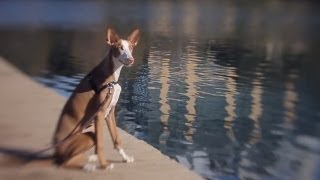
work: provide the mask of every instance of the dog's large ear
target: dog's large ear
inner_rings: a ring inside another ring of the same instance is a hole
[[[137,45],[140,37],[140,30],[139,29],[135,29],[128,38],[128,42],[129,40],[135,47]]]
[[[117,41],[118,43],[119,38],[117,34],[114,29],[110,28],[108,28],[107,33],[107,38],[106,40],[109,45],[112,45],[116,43]]]

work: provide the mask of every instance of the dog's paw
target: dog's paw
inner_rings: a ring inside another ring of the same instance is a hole
[[[92,172],[96,170],[97,168],[97,163],[96,163],[98,159],[97,155],[93,154],[95,155],[90,155],[88,158],[88,162],[83,168],[84,171],[88,172]]]
[[[134,158],[132,156],[128,156],[124,151],[122,148],[118,150],[120,151],[119,152],[122,157],[123,161],[127,163],[131,163],[134,162]]]
[[[98,156],[95,154],[91,155],[88,157],[88,162],[91,163],[96,163],[98,159]]]
[[[123,160],[125,161],[123,162],[129,163],[133,163],[134,162],[134,158],[131,156],[126,156]]]
[[[105,170],[110,170],[114,169],[114,165],[115,164],[111,163],[110,164],[106,166]]]
[[[97,165],[92,163],[87,163],[89,164],[86,164],[83,168],[84,171],[88,172],[92,172],[96,170],[97,169]]]

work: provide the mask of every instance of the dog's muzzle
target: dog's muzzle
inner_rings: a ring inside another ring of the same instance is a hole
[[[126,59],[126,62],[122,61],[124,60],[119,59],[119,60],[123,65],[128,66],[129,66],[133,65],[134,61],[134,58],[130,58]]]

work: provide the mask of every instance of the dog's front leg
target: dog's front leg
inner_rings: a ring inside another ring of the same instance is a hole
[[[113,142],[114,148],[117,149],[120,154],[125,162],[129,163],[134,161],[134,158],[126,154],[121,146],[121,144],[120,137],[118,133],[117,128],[115,117],[115,110],[114,106],[111,110],[107,119],[107,124],[110,134],[111,137]]]
[[[99,112],[96,118],[95,124],[96,134],[96,140],[95,153],[97,154],[99,163],[100,163],[101,168],[107,168],[107,162],[105,157],[104,146],[104,139],[103,126],[104,120],[103,122],[104,117],[104,113],[100,112]]]
[[[113,144],[113,145],[115,149],[119,149],[121,145],[120,138],[118,134],[116,122],[115,117],[115,107],[111,107],[113,108],[111,109],[108,117],[106,120],[107,124],[110,134]]]

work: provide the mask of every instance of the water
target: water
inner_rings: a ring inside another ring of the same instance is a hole
[[[0,54],[39,82],[54,89],[67,98],[80,79],[100,61],[106,52],[105,33],[106,27],[111,25],[117,29],[120,35],[128,34],[135,27],[141,27],[142,37],[134,54],[137,62],[131,69],[123,69],[120,79],[122,91],[117,110],[118,125],[138,138],[142,139],[185,166],[195,171],[207,179],[320,179],[320,139],[320,104],[319,41],[320,13],[318,4],[313,2],[263,1],[256,3],[232,1],[202,2],[184,1],[180,2],[162,1],[124,1],[120,2],[82,1],[34,1],[28,2],[12,1],[0,1]]]

